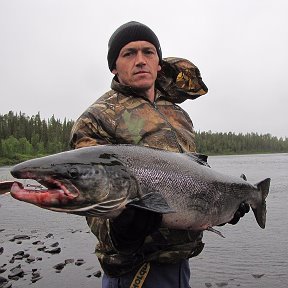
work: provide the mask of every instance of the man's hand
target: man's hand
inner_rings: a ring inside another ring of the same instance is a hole
[[[110,232],[111,238],[116,249],[124,253],[131,253],[138,249],[143,243],[146,236],[154,232],[160,227],[162,219],[162,214],[157,213],[137,208],[129,207],[124,210],[119,216],[112,220],[110,220]]]
[[[242,202],[239,207],[237,211],[235,213],[233,218],[227,223],[234,225],[239,222],[240,218],[241,218],[247,213],[250,211],[250,207],[248,203]]]
[[[230,224],[234,225],[238,223],[240,219],[241,218],[247,213],[250,211],[250,207],[248,203],[242,202],[239,207],[237,211],[235,213],[233,218],[228,222]],[[228,224],[226,223],[221,223],[223,224],[219,224],[218,226],[222,226],[226,224]]]

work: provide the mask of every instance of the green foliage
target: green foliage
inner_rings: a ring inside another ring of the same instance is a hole
[[[65,118],[63,122],[53,116],[47,120],[41,119],[40,114],[35,115],[31,117],[25,115],[25,113],[15,114],[11,110],[8,114],[0,115],[0,166],[6,165],[10,165],[33,158],[56,153],[70,149],[68,145],[71,130],[74,123],[73,121],[67,121]],[[256,133],[241,134],[227,133],[222,133],[202,132],[198,131],[195,136],[197,152],[209,155],[222,154],[237,154],[260,153],[288,153],[288,138],[278,138],[268,134],[260,135]]]
[[[288,138],[279,138],[272,136],[269,134],[260,135],[256,133],[238,134],[230,133],[213,133],[210,131],[206,132],[196,132],[196,142],[197,152],[210,155],[229,154],[240,154],[263,153],[288,153]]]
[[[32,158],[64,151],[69,149],[68,144],[70,132],[74,122],[72,121],[67,121],[65,118],[63,122],[53,116],[47,120],[42,120],[39,113],[37,115],[30,117],[20,112],[20,114],[14,114],[11,110],[8,114],[0,115],[0,165],[8,165],[23,161]]]

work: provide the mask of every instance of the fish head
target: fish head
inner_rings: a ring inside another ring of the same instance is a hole
[[[11,195],[15,198],[50,210],[88,216],[105,216],[106,218],[118,216],[124,208],[131,194],[135,193],[137,189],[137,182],[121,161],[114,157],[114,155],[105,153],[98,153],[96,149],[88,148],[82,148],[26,161],[14,166],[11,171],[12,176],[19,179],[32,179],[38,182],[39,186],[35,185],[26,187],[16,180],[11,189]]]

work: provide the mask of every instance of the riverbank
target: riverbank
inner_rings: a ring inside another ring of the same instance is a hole
[[[254,216],[251,211],[236,225],[227,225],[217,228],[226,238],[221,237],[208,231],[204,232],[205,248],[200,255],[190,260],[191,274],[190,286],[198,288],[204,287],[286,288],[288,281],[288,262],[285,252],[287,248],[288,229],[283,229],[288,218],[287,206],[288,196],[287,192],[288,186],[288,154],[265,154],[259,155],[219,156],[209,158],[209,164],[218,171],[227,174],[240,176],[244,172],[250,183],[256,183],[267,177],[272,177],[270,192],[267,198],[267,221],[265,230],[258,227]],[[8,195],[1,195],[0,200],[0,269],[5,270],[0,276],[8,280],[13,288],[31,287],[36,288],[53,288],[57,287],[68,288],[80,287],[85,288],[100,288],[102,276],[97,277],[102,270],[94,253],[96,238],[89,230],[84,217],[48,211],[26,203],[18,201]],[[11,178],[8,167],[0,169],[0,180]],[[11,275],[11,273],[19,273],[18,277]],[[18,271],[11,270],[18,267]]]

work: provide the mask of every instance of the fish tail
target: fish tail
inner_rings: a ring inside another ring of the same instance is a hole
[[[266,218],[266,202],[265,200],[269,192],[271,178],[267,178],[262,181],[256,184],[257,188],[260,193],[261,197],[260,201],[257,203],[256,207],[252,207],[256,220],[260,227],[263,229],[265,228]]]

